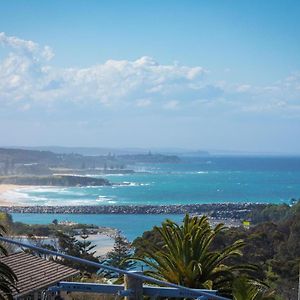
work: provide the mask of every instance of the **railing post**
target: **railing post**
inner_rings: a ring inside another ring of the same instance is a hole
[[[137,278],[133,277],[128,274],[129,275],[124,275],[124,285],[125,291],[127,290],[131,291],[129,295],[125,297],[125,300],[142,300],[143,298],[143,283],[142,279]],[[135,273],[142,273],[140,272],[132,271]]]

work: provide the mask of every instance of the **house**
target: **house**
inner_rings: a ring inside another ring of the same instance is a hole
[[[14,299],[21,300],[38,300],[42,299],[42,294],[48,287],[56,285],[59,281],[68,280],[78,275],[80,272],[72,268],[65,266],[53,261],[44,259],[24,252],[20,252],[1,257],[0,260],[11,268],[18,277],[17,287],[19,289],[13,293]]]

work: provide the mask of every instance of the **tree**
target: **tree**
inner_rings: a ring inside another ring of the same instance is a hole
[[[217,235],[225,229],[224,224],[219,224],[213,229],[210,225],[207,216],[199,218],[186,215],[181,226],[170,220],[166,220],[161,227],[155,227],[163,242],[162,245],[150,244],[144,249],[142,257],[133,258],[144,263],[151,268],[145,272],[152,277],[192,288],[216,289],[227,295],[231,294],[232,287],[232,283],[237,272],[253,270],[253,266],[239,265],[230,266],[225,264],[232,257],[242,255],[240,250],[244,247],[244,241],[238,240],[221,250],[211,250],[212,243]]]
[[[73,236],[61,232],[57,232],[58,244],[59,249],[66,254],[77,257],[85,259],[96,262],[99,262],[98,258],[94,256],[95,252],[89,252],[96,246],[92,246],[90,242],[85,239],[83,242],[79,241]],[[65,259],[63,262],[64,264],[74,268],[76,268],[83,272],[87,272],[92,273],[96,272],[99,268],[89,266]]]
[[[16,285],[17,281],[17,277],[11,268],[5,264],[0,261],[0,299],[7,300],[13,300],[14,299],[12,295],[15,289],[16,291],[17,289]],[[4,246],[0,243],[0,253],[4,255],[7,255],[7,251]],[[4,227],[0,224],[0,236],[3,236],[1,232],[6,232]]]
[[[14,225],[13,220],[11,215],[5,212],[0,212],[0,223],[5,229],[5,233],[9,236],[13,234],[13,229]],[[15,246],[17,245],[10,244],[6,244],[5,247],[5,251],[6,249],[7,253],[13,253],[17,247]]]
[[[93,255],[97,252],[96,251],[90,252],[97,246],[95,245],[91,245],[93,244],[89,241],[88,240],[89,236],[86,230],[87,229],[83,229],[82,234],[80,236],[82,240],[83,241],[77,241],[77,245],[79,246],[79,251],[80,251],[82,255]]]
[[[251,281],[244,277],[239,277],[234,280],[233,285],[233,300],[275,300],[274,292],[269,290],[264,286]]]
[[[63,252],[66,254],[74,256],[78,255],[79,252],[76,243],[76,238],[73,236],[67,234],[60,231],[56,232],[56,234],[58,241],[58,248]]]
[[[122,236],[119,231],[115,237],[115,239],[114,246],[112,251],[108,252],[106,259],[101,262],[103,264],[107,265],[121,269],[127,270],[131,270],[135,265],[135,262],[128,259],[132,257],[132,250],[131,245],[124,236]],[[106,277],[111,278],[117,277],[119,275],[113,271],[103,270],[98,274],[101,274]]]
[[[76,245],[77,243],[79,254],[79,255],[81,258],[96,262],[100,262],[99,261],[98,257],[95,256],[96,252],[97,251],[92,251],[95,249],[96,245],[92,245],[91,241],[88,240],[89,236],[87,233],[87,232],[84,228],[83,231],[80,237],[81,237],[82,240],[77,240]],[[90,273],[94,273],[99,269],[91,266],[83,265],[82,265],[81,270]]]

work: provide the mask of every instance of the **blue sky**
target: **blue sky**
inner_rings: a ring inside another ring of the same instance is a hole
[[[0,129],[2,145],[46,145],[85,146],[140,147],[180,147],[196,149],[223,149],[243,151],[290,153],[300,153],[300,114],[300,1],[294,1],[121,1],[5,1],[1,1],[0,36]]]

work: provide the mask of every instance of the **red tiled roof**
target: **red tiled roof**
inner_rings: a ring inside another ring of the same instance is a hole
[[[23,295],[54,285],[58,282],[79,274],[79,271],[69,267],[60,264],[53,261],[46,260],[36,256],[23,252],[19,252],[6,256],[2,256],[0,260],[7,265],[14,271],[18,278],[17,286],[20,291],[13,294],[19,296]]]

